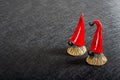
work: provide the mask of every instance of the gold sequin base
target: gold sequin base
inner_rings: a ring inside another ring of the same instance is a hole
[[[68,54],[74,56],[80,56],[86,53],[87,50],[85,46],[80,47],[78,46],[72,46],[68,48],[67,51]]]
[[[103,55],[105,54],[97,54],[94,56],[90,56],[88,55],[86,59],[86,62],[91,65],[97,66],[101,66],[105,64],[107,62],[107,58]]]

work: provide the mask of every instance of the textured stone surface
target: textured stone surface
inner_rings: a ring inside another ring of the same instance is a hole
[[[119,80],[120,78],[120,22],[120,0],[0,0],[0,80]],[[108,62],[105,66],[99,67],[89,66],[85,61],[87,54],[81,57],[74,57],[67,55],[66,50],[68,46],[67,43],[68,38],[71,36],[78,21],[80,12],[85,14],[85,20],[86,40],[85,40],[87,48],[89,48],[93,35],[95,27],[89,27],[88,22],[96,19],[100,19],[103,24],[103,32],[104,44],[103,43],[104,50],[104,54],[108,57]]]

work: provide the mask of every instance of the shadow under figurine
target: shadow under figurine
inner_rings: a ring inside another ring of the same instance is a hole
[[[89,49],[87,59],[86,57],[86,62],[91,65],[99,66],[104,65],[107,61],[107,59],[103,53],[102,42],[103,44],[102,31],[102,25],[100,21],[98,20],[94,20],[92,24],[90,21],[89,25],[92,26],[95,24],[96,24],[97,28],[95,34],[94,35],[94,39],[93,37],[92,43]]]
[[[80,17],[79,22],[73,34],[70,38],[68,43],[69,47],[68,46],[67,52],[69,55],[76,56],[80,56],[86,53],[87,50],[84,43],[84,32],[85,34],[84,27],[84,23],[83,14],[81,14]]]

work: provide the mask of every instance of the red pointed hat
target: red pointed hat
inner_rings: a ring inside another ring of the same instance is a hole
[[[101,54],[103,51],[102,44],[103,40],[102,35],[102,25],[100,21],[99,20],[95,20],[94,19],[93,24],[96,24],[97,28],[95,34],[94,32],[94,37],[92,41],[92,43],[90,47],[90,50],[95,53],[97,54]]]
[[[70,38],[70,40],[69,38],[70,42],[72,42],[74,45],[79,46],[84,46],[84,23],[83,14],[81,14],[80,17],[78,24],[73,34]]]

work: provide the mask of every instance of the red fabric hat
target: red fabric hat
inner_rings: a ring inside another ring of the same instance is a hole
[[[70,43],[71,41],[74,45],[79,46],[84,46],[84,31],[85,33],[84,28],[84,23],[83,14],[81,14],[80,17],[79,22],[73,34],[70,38]]]
[[[99,54],[103,52],[102,44],[103,40],[102,35],[102,25],[100,21],[99,20],[95,20],[94,19],[93,24],[96,24],[97,28],[95,34],[94,32],[94,37],[92,41],[92,43],[90,47],[90,50],[95,53],[98,54]]]

